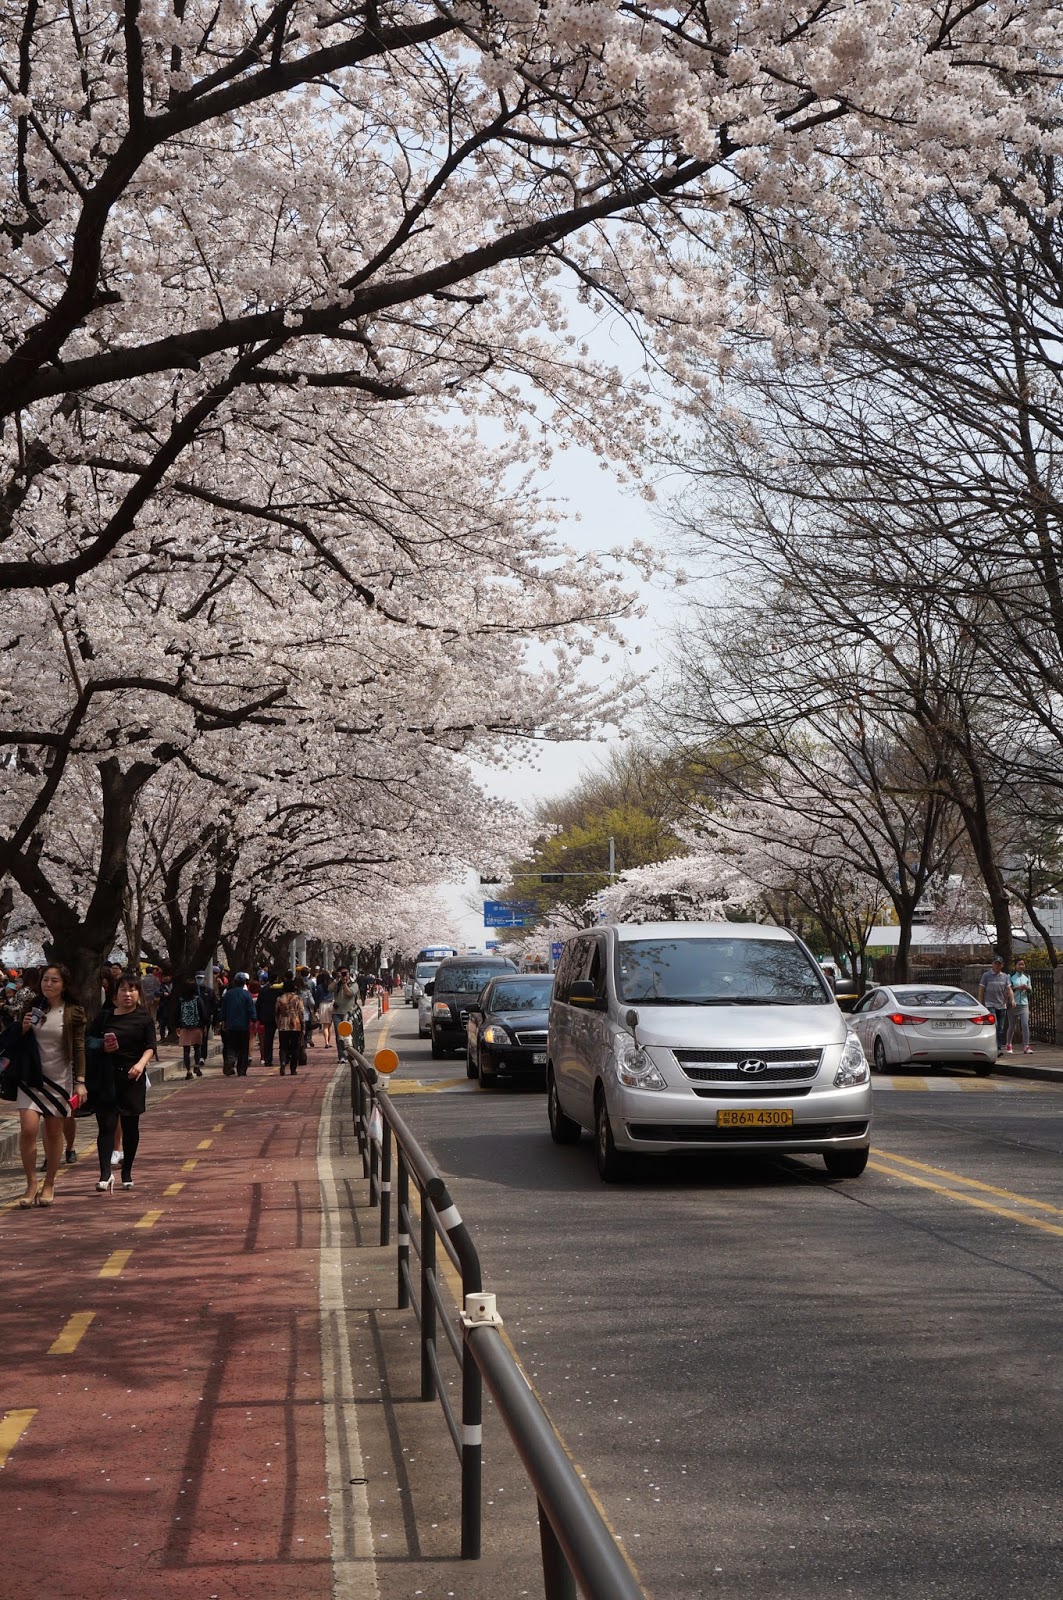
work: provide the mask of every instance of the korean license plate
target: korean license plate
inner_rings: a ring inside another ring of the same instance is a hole
[[[933,1023],[933,1028],[941,1030],[956,1030],[963,1029],[966,1025],[964,1021],[960,1020],[938,1020]]]
[[[532,1063],[535,1065],[545,1065],[547,1061],[547,1053],[544,1051],[540,1052],[534,1052],[532,1056]]]
[[[793,1125],[793,1109],[777,1109],[759,1108],[739,1109],[717,1110],[717,1127],[780,1127]]]

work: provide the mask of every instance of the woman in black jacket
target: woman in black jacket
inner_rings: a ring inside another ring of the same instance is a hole
[[[154,1025],[143,1001],[139,975],[127,971],[119,978],[113,1007],[104,1007],[93,1021],[87,1040],[87,1077],[90,1098],[95,1109],[98,1128],[97,1148],[101,1175],[96,1187],[99,1192],[111,1192],[114,1182],[111,1161],[117,1125],[120,1118],[123,1138],[121,1177],[123,1190],[133,1189],[132,1171],[139,1143],[139,1120],[146,1107],[146,1074],[157,1044]]]

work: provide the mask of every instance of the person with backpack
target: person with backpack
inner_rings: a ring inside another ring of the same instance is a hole
[[[247,991],[245,974],[237,972],[231,985],[223,993],[219,1009],[219,1018],[223,1033],[223,1070],[226,1075],[247,1075],[249,1060],[251,1026],[257,1019],[255,1003]]]
[[[180,984],[178,1004],[178,1041],[183,1050],[186,1081],[203,1076],[201,1063],[205,1029],[209,1020],[206,1007],[193,980],[185,980]]]

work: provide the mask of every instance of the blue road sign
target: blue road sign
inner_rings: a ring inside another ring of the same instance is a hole
[[[522,927],[534,924],[534,906],[529,902],[514,902],[484,901],[484,924],[486,928],[499,927]]]
[[[551,943],[551,959],[555,961],[560,959],[563,952],[563,942],[556,941]]]

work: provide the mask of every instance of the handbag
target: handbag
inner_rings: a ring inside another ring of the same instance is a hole
[[[18,1088],[18,1079],[14,1064],[4,1058],[0,1063],[0,1101],[11,1102],[17,1100]]]
[[[307,1049],[304,1035],[300,1035],[298,1050],[298,1064],[301,1066],[307,1066]]]

